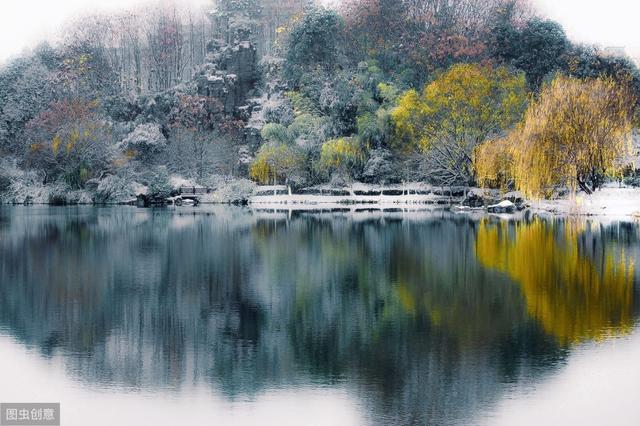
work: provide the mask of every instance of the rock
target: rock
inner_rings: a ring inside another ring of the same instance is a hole
[[[260,128],[252,127],[245,127],[244,132],[244,139],[246,144],[250,149],[252,151],[257,151],[263,142],[261,135]]]
[[[522,193],[518,191],[514,191],[506,194],[501,199],[512,202],[516,207],[518,211],[524,210],[529,207],[526,203],[526,199]]]
[[[516,210],[516,206],[513,202],[506,200],[497,204],[489,206],[488,207],[487,209],[489,213],[514,213]]]
[[[468,191],[467,196],[463,204],[464,206],[473,207],[485,207],[485,198],[486,194],[485,190],[477,188],[473,188]]]
[[[513,191],[513,192],[506,193],[502,198],[503,200],[507,200],[517,205],[518,204],[523,204],[525,200],[524,196],[521,192],[517,191]]]
[[[238,160],[236,165],[238,172],[244,175],[248,175],[251,165],[255,158],[251,153],[251,148],[247,145],[242,145],[238,147]]]
[[[246,119],[251,114],[250,107],[246,107],[246,101],[250,92],[254,90],[257,79],[257,50],[250,41],[241,41],[233,45],[225,44],[218,40],[213,40],[208,46],[207,62],[195,78],[197,85],[198,94],[216,100],[223,109],[216,112],[228,115],[232,115]]]

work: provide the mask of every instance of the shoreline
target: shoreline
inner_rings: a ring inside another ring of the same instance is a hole
[[[632,221],[640,221],[640,211],[618,213],[595,211],[563,211],[563,200],[554,201],[544,200],[545,206],[537,205],[512,213],[493,213],[484,208],[475,208],[460,210],[456,210],[457,205],[434,204],[373,204],[369,203],[355,204],[324,203],[318,204],[296,204],[266,203],[262,204],[240,203],[205,202],[198,205],[141,207],[127,203],[94,203],[58,204],[42,203],[20,204],[2,203],[0,207],[102,207],[106,208],[121,207],[130,207],[142,209],[164,209],[181,210],[211,207],[244,207],[259,212],[294,212],[317,213],[353,213],[376,212],[384,213],[415,212],[448,212],[454,215],[480,217],[498,217],[508,219],[522,218],[527,214],[533,214],[561,218],[573,218],[618,219]]]
[[[389,195],[368,195],[362,192],[335,195],[323,194],[295,194],[285,193],[267,194],[259,188],[252,195],[246,194],[235,199],[217,200],[205,196],[197,205],[202,206],[247,206],[255,210],[325,211],[336,210],[375,210],[379,211],[392,210],[448,210],[455,214],[494,215],[503,215],[514,216],[521,211],[563,217],[585,217],[622,218],[640,220],[640,188],[610,187],[603,188],[590,196],[582,194],[574,194],[567,197],[553,200],[539,200],[529,201],[522,207],[511,213],[493,213],[487,210],[490,204],[496,204],[506,196],[497,197],[495,191],[486,191],[486,196],[482,206],[469,206],[468,201],[471,194],[482,190],[471,188],[461,194],[459,188],[451,189],[442,188],[429,191]],[[93,202],[61,203],[0,203],[4,206],[102,206],[106,207],[125,206],[137,206],[135,199],[124,202],[115,202],[99,203]],[[169,205],[169,207],[184,208],[191,205],[180,206]],[[383,191],[398,191],[394,187]],[[159,205],[150,207],[168,207]]]
[[[580,194],[574,194],[564,198],[556,200],[539,200],[530,202],[532,212],[541,212],[560,216],[579,217],[628,218],[636,220],[640,220],[640,188],[617,187],[609,186],[598,191],[591,195]]]

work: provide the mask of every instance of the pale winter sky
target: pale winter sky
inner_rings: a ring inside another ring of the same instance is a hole
[[[631,57],[640,58],[640,33],[636,31],[638,19],[640,15],[640,3],[635,0],[532,0],[545,14],[563,24],[570,38],[577,41],[599,44],[603,47],[625,47]],[[65,20],[79,13],[91,10],[113,10],[148,2],[147,0],[0,0],[0,61],[4,61],[9,57],[20,53],[23,49],[31,47],[39,41],[54,33]],[[208,0],[185,0],[206,4]],[[329,3],[337,0],[324,0]]]

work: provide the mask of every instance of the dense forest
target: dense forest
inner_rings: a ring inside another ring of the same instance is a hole
[[[120,202],[146,190],[153,197],[167,196],[183,182],[214,187],[234,186],[239,192],[253,185],[279,183],[298,188],[323,184],[426,182],[436,185],[482,186],[519,189],[531,196],[546,196],[559,186],[593,192],[608,179],[625,179],[630,183],[638,183],[633,138],[638,120],[640,72],[628,58],[615,56],[597,48],[571,42],[560,25],[541,16],[523,0],[344,0],[333,10],[305,0],[219,0],[204,9],[177,4],[84,17],[68,24],[56,41],[46,42],[0,67],[0,198],[10,202]]]

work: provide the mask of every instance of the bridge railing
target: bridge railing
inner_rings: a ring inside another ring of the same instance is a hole
[[[213,188],[205,187],[181,187],[180,190],[180,194],[183,195],[197,195],[208,194],[214,191],[214,189]]]

